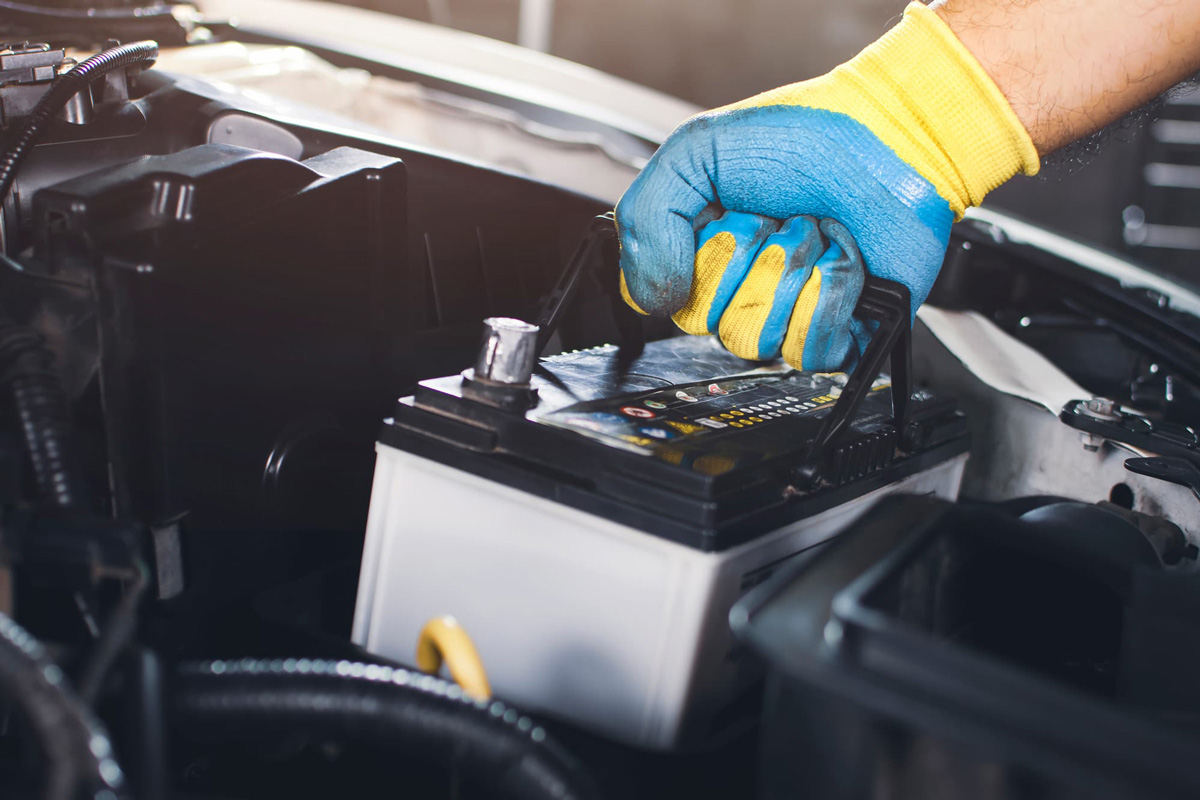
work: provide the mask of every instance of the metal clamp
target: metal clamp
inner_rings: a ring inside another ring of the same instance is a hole
[[[1116,403],[1098,398],[1087,400],[1073,400],[1064,406],[1059,416],[1063,423],[1083,433],[1085,446],[1098,444],[1102,440],[1117,442],[1160,455],[1185,458],[1200,466],[1200,436],[1190,427],[1162,420],[1157,420],[1121,411]]]

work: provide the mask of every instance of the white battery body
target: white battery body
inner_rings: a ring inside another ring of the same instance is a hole
[[[561,719],[634,746],[660,750],[701,743],[715,731],[721,712],[757,675],[735,649],[727,618],[734,601],[792,556],[841,532],[882,495],[904,492],[956,498],[967,456],[962,454],[848,502],[721,552],[703,552],[379,443],[352,637],[354,642],[383,657],[412,665],[419,631],[430,618],[448,614],[456,617],[475,641],[494,693],[522,709]]]

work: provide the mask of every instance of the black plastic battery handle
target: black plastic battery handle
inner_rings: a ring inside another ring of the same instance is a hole
[[[553,290],[544,303],[534,323],[539,327],[537,352],[542,353],[562,321],[578,289],[590,270],[615,271],[618,256],[615,220],[613,212],[597,216],[593,219],[586,234],[577,247]]]
[[[890,362],[891,393],[893,424],[902,447],[907,429],[907,412],[912,390],[911,364],[912,360],[911,297],[908,288],[900,283],[868,275],[854,314],[858,318],[877,322],[878,326],[858,364],[849,376],[840,396],[808,449],[803,462],[793,471],[793,490],[808,490],[820,482],[822,466],[856,417],[861,406],[886,363]]]
[[[793,476],[795,490],[807,490],[820,482],[820,468],[849,427],[886,363],[890,362],[893,422],[901,444],[907,428],[907,410],[911,393],[911,298],[908,288],[900,283],[868,275],[854,314],[861,319],[876,322],[878,326],[837,401]],[[543,306],[535,322],[539,327],[538,353],[542,352],[557,329],[586,275],[593,269],[616,273],[619,255],[614,214],[610,212],[596,217]],[[630,320],[621,298],[614,292],[614,317],[622,339],[618,356],[618,372],[623,372],[644,349],[645,337],[639,320]]]

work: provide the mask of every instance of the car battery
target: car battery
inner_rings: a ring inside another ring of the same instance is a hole
[[[422,382],[382,426],[352,636],[366,650],[408,664],[425,621],[452,614],[473,637],[494,691],[505,700],[635,746],[661,750],[703,744],[731,726],[738,703],[760,676],[731,636],[727,615],[735,601],[794,556],[840,533],[883,494],[906,492],[955,498],[967,456],[966,422],[951,402],[923,390],[912,392],[901,419],[893,402],[890,378],[876,367],[872,376],[799,372],[780,362],[743,362],[709,336],[652,341],[635,359],[610,346],[542,358],[531,376],[480,376],[480,370]],[[514,346],[493,335],[484,353]],[[842,429],[829,423],[840,412],[854,411]],[[907,293],[901,328],[908,334]]]

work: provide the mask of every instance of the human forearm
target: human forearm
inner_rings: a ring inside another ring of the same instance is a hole
[[[999,86],[1043,155],[1097,130],[1133,110],[1200,70],[1200,0],[1027,0],[937,0],[931,5]]]

